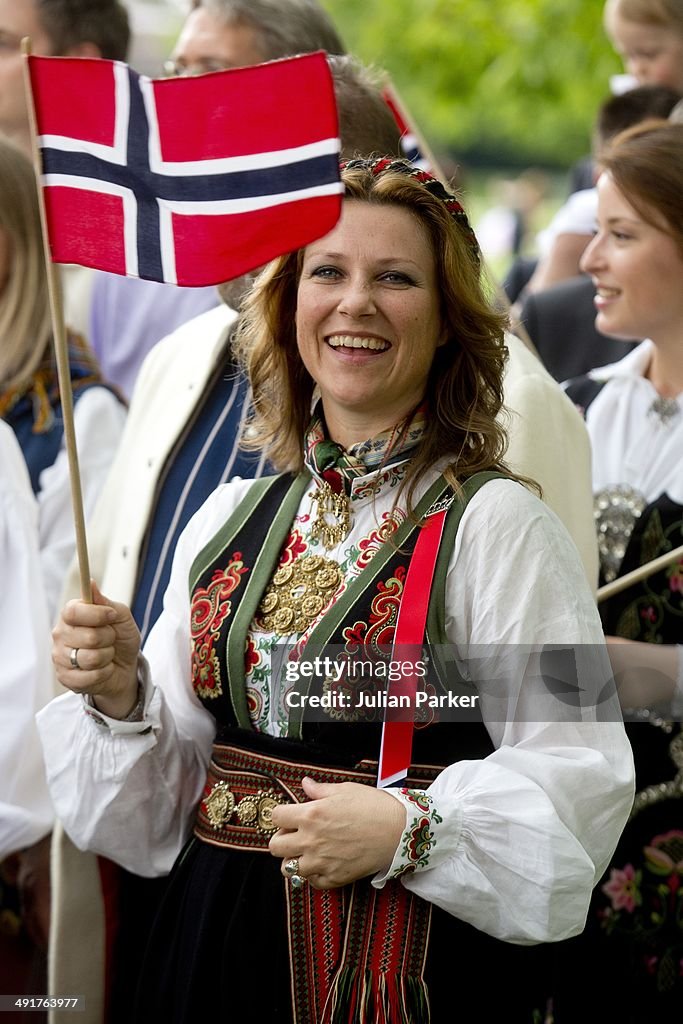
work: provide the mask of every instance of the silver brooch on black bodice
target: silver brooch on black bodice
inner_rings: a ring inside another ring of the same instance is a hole
[[[611,582],[617,576],[636,521],[648,505],[643,495],[632,487],[624,485],[605,488],[594,495],[594,515],[597,532],[600,561],[603,576],[606,582]]]

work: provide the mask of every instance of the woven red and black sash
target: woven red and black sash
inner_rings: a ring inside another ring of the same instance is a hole
[[[428,998],[424,975],[431,919],[431,905],[408,891],[399,881],[391,881],[378,891],[365,878],[337,890],[316,890],[308,884],[296,890],[283,877],[283,895],[286,902],[293,1019],[296,1024],[341,1024],[352,1020],[357,1024],[402,1024],[429,1019]],[[313,764],[295,763],[236,747],[215,744],[194,833],[202,841],[232,849],[268,852],[269,837],[267,809],[272,802],[302,802],[306,799],[301,784],[304,775],[321,782],[376,784],[377,761],[363,761],[355,769],[331,768]],[[422,789],[436,777],[440,769],[430,766],[412,766],[408,783]]]

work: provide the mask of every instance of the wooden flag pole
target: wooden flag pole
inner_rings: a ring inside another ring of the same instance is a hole
[[[22,41],[22,53],[24,57],[24,83],[30,127],[33,161],[38,196],[54,343],[66,447],[68,460],[82,601],[92,603],[89,563],[86,538],[82,493],[75,434],[73,412],[73,398],[66,332],[60,286],[57,275],[57,269],[51,258],[47,220],[42,183],[42,166],[37,137],[37,123],[29,68],[30,40],[26,37]]]
[[[397,105],[416,140],[421,151],[429,163],[435,176],[450,190],[451,186],[444,172],[408,110],[403,99],[399,94],[388,72],[384,71],[382,75],[384,85],[396,100]],[[511,305],[501,283],[485,261],[482,252],[481,259],[489,279],[494,288],[496,299],[502,308],[510,317],[510,325],[512,332],[518,336],[535,357],[541,361],[539,354],[526,329],[519,319],[511,317]]]
[[[599,603],[637,583],[683,558],[683,545],[633,570],[598,589],[596,598]]]

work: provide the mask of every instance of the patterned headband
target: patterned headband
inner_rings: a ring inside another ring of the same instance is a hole
[[[341,169],[370,171],[375,177],[387,172],[396,172],[406,174],[421,184],[429,193],[443,202],[451,216],[463,232],[476,267],[480,266],[481,254],[478,242],[464,210],[457,198],[445,188],[441,181],[428,172],[418,168],[407,160],[383,157],[378,159],[350,159],[341,163]]]

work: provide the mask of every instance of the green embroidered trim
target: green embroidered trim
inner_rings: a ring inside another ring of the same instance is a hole
[[[252,730],[253,726],[249,715],[245,674],[245,651],[249,627],[268,583],[276,567],[282,546],[310,479],[306,472],[295,478],[276,513],[243,591],[242,598],[234,616],[232,625],[228,633],[226,655],[228,679],[233,709],[239,726]]]
[[[263,477],[256,480],[228,519],[196,557],[190,569],[188,581],[191,596],[198,581],[207,569],[222,553],[229,545],[232,539],[242,528],[249,517],[270,488],[278,481],[279,477]]]

